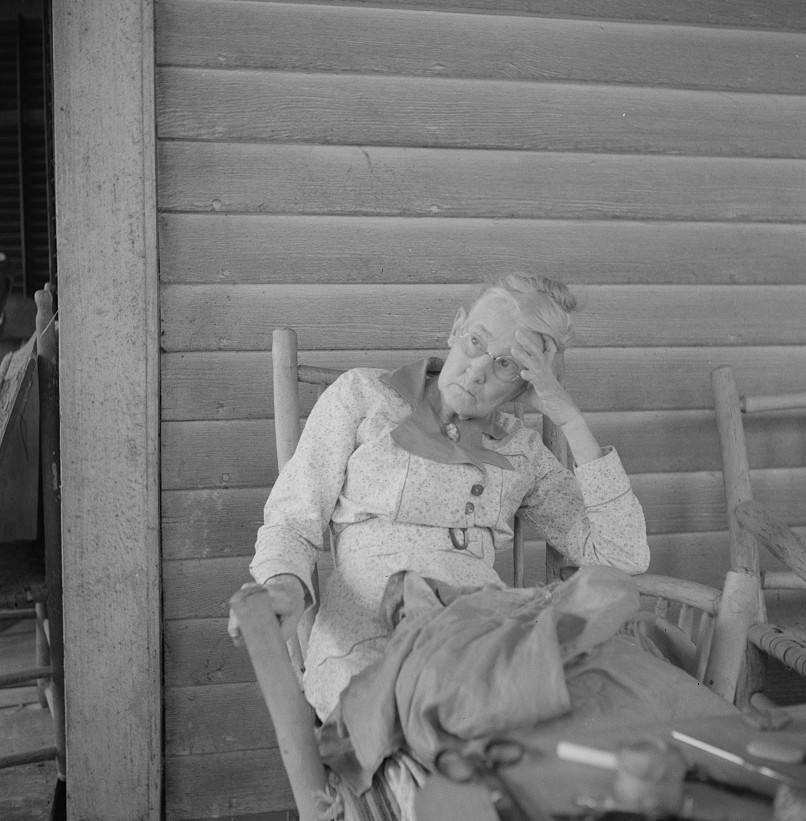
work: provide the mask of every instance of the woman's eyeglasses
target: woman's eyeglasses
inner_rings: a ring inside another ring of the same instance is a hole
[[[514,382],[519,380],[522,367],[511,355],[503,355],[495,357],[488,351],[485,343],[480,336],[472,332],[467,332],[458,337],[462,351],[468,358],[476,358],[487,355],[492,359],[493,373],[501,380],[507,382]]]

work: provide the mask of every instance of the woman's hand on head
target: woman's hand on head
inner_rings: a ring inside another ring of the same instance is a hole
[[[305,589],[302,582],[295,574],[283,574],[268,579],[262,587],[269,591],[273,609],[279,620],[283,638],[287,640],[294,635],[305,609]],[[228,633],[236,642],[240,641],[240,630],[237,618],[234,612],[230,610],[228,626]],[[254,583],[243,584],[242,589],[258,588],[262,586]]]
[[[520,376],[529,383],[529,387],[518,399],[542,414],[546,415],[558,426],[564,425],[580,417],[581,413],[570,395],[560,384],[553,370],[552,365],[558,349],[555,341],[550,337],[518,329],[515,335],[515,343],[511,349],[513,355],[523,367]]]

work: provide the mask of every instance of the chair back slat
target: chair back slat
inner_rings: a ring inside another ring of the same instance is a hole
[[[554,455],[563,467],[567,468],[569,464],[569,458],[567,442],[560,428],[547,417],[543,415],[542,424],[542,437],[546,446]],[[546,543],[546,582],[548,583],[562,579],[564,575],[563,571],[568,565],[568,561],[553,545]],[[555,374],[561,385],[565,383],[565,363],[563,351],[558,351],[554,360],[554,366]]]
[[[669,601],[662,598],[658,598],[655,602],[654,607],[654,611],[656,615],[662,617],[666,619],[668,615]]]
[[[297,381],[302,383],[313,384],[326,387],[334,382],[344,372],[340,369],[328,368],[319,366],[301,365],[297,365]],[[321,396],[321,389],[319,394]]]
[[[287,327],[273,330],[272,341],[273,385],[274,393],[274,417],[278,470],[281,470],[293,454],[299,440],[300,432],[300,407],[298,381],[297,342],[296,333]]]
[[[694,627],[698,611],[690,605],[682,604],[680,607],[677,620],[677,626],[694,642],[696,634]]]
[[[714,616],[707,613],[703,613],[700,618],[695,643],[698,649],[698,659],[697,663],[696,676],[699,681],[703,681],[705,678],[706,670],[710,654],[714,630]]]
[[[776,410],[806,408],[806,392],[799,392],[795,393],[770,395],[742,395],[739,399],[740,408],[743,413],[751,413]]]
[[[745,438],[734,371],[731,366],[721,366],[712,371],[711,378],[717,427],[719,436],[726,501],[730,548],[730,568],[735,571],[759,575],[759,560],[757,544],[753,536],[739,525],[735,512],[738,504],[752,499],[752,494]]]
[[[521,518],[516,513],[513,523],[513,586],[517,588],[523,588],[525,585],[525,531],[524,524]],[[522,403],[515,403],[513,407],[514,414],[520,421],[524,421],[524,408]]]

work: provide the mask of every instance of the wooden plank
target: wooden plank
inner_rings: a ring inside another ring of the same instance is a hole
[[[251,813],[279,811],[294,806],[290,790],[278,749],[273,748],[267,750],[170,757],[166,758],[165,767],[166,802],[165,821],[183,821],[190,818],[234,818]]]
[[[648,538],[652,557],[649,572],[697,581],[720,588],[729,567],[729,556],[728,533],[724,530],[718,531],[652,535]],[[768,602],[776,613],[775,618],[780,617],[776,612],[791,609],[790,597],[774,593],[766,595]],[[780,570],[781,564],[763,551],[760,556],[761,571]],[[800,533],[806,533],[806,527],[800,527],[795,530]]]
[[[262,521],[262,511],[271,487],[241,488],[164,491],[163,498],[164,557],[165,561],[210,559],[231,557],[242,558],[244,569],[253,554],[256,532]],[[725,505],[721,474],[714,472],[637,474],[631,477],[632,485],[644,509],[649,534],[720,530],[725,527]],[[803,468],[781,469],[753,470],[751,474],[755,498],[791,525],[806,524],[802,500],[806,490],[806,472]]]
[[[566,386],[584,411],[699,409],[713,407],[709,372],[720,364],[730,364],[736,369],[742,393],[758,395],[787,393],[806,385],[806,346],[763,346],[759,347],[667,348],[572,348],[566,352]],[[273,390],[270,352],[245,351],[164,353],[161,361],[162,417],[164,421],[267,418],[273,416]],[[424,356],[445,356],[445,349],[421,350],[313,351],[301,352],[302,363],[340,368],[363,367],[394,368]],[[316,386],[300,385],[302,414],[307,415],[317,398]]]
[[[633,478],[635,492],[644,507],[650,532],[660,524],[670,533],[702,533],[725,528],[727,520],[721,474],[675,474],[664,476],[642,474]],[[250,555],[220,558],[189,559],[163,562],[164,616],[166,620],[177,620],[227,617],[229,597],[246,581],[251,580],[248,570]],[[792,480],[794,471],[788,471],[790,481],[784,489],[783,499],[778,491],[784,483],[777,477],[771,477],[771,485],[759,487],[759,499],[772,500],[777,510],[784,510],[790,520],[806,523],[806,513],[801,512],[798,505],[806,488],[806,471],[800,470]],[[324,585],[333,568],[332,554],[324,553],[319,560],[320,584]],[[498,568],[508,579],[511,575],[510,560],[496,561]],[[527,528],[527,538],[534,544],[539,539],[533,529]],[[664,571],[668,575],[681,576],[680,570]],[[783,564],[767,561],[768,565],[783,568]]]
[[[273,424],[268,420],[225,420],[227,421],[167,422],[162,425],[162,490],[251,487],[272,484],[277,474]],[[715,438],[715,429],[706,411],[696,414],[685,412],[651,412],[640,414],[617,414],[618,418],[589,415],[589,421],[595,434],[605,433],[603,442],[616,445],[625,464],[629,466],[632,461],[656,470],[718,469],[720,463]],[[794,445],[799,433],[797,423],[784,436],[784,447]],[[678,436],[688,436],[687,449],[680,448]]]
[[[802,222],[806,219],[806,161],[788,160],[619,155],[453,149],[209,143],[161,141],[158,152],[159,204],[162,211],[399,216],[562,218]]]
[[[631,473],[720,470],[722,465],[712,410],[699,411],[599,412],[588,415],[591,428],[601,443],[615,445],[621,456],[626,470]],[[748,456],[753,469],[796,467],[806,464],[806,443],[803,436],[803,412],[788,412],[764,420],[748,421],[746,432]]]
[[[276,478],[276,454],[273,424],[265,420],[237,420],[228,422],[164,423],[162,430],[162,489],[265,486]],[[202,448],[191,453],[186,448]]]
[[[244,750],[255,750],[276,747],[276,738],[262,694],[256,682],[212,686],[168,687],[165,691],[165,756],[193,755]]]
[[[263,508],[270,491],[268,486],[264,487],[221,490],[164,491],[162,495],[162,524],[163,554],[165,559],[197,558],[231,556],[249,556],[253,554],[257,530],[263,521]]]
[[[295,285],[186,285],[163,286],[161,293],[163,331],[162,346],[164,351],[215,350],[271,350],[271,329],[291,323],[298,332],[300,348],[308,350],[412,349],[412,339],[423,350],[443,348],[458,307],[470,300],[478,286],[333,285]],[[686,286],[575,286],[585,307],[575,315],[578,347],[623,347],[789,345],[806,344],[806,323],[802,322],[806,303],[806,286],[687,287]]]
[[[243,557],[216,559],[205,559],[198,561],[172,561],[163,563],[163,587],[165,598],[164,619],[203,618],[227,617],[229,613],[229,599],[244,583],[252,580],[248,570],[248,560]],[[194,591],[199,597],[199,601],[192,604],[189,600]]]
[[[803,282],[803,260],[806,255],[806,227],[802,224],[651,222],[576,220],[558,221],[464,219],[438,220],[398,217],[349,217],[171,213],[160,215],[160,273],[162,284],[315,284],[383,282],[402,284],[462,283],[480,281],[490,275],[517,270],[535,270],[564,281],[591,284],[649,283],[678,284],[798,284]]]
[[[738,157],[806,157],[806,96],[715,92],[612,86],[433,78],[367,77],[353,75],[172,68],[159,71],[157,78],[157,115],[161,139],[239,142],[308,142],[318,144],[502,149],[507,150],[660,153]]]
[[[360,73],[450,77],[482,77],[514,80],[585,81],[796,93],[806,90],[804,35],[681,26],[547,18],[516,15],[440,14],[428,10],[265,3],[198,2],[194,0],[171,0],[157,5],[157,59],[159,64],[221,68],[255,68],[309,72],[330,71]],[[299,31],[305,31],[304,43],[300,43]]]
[[[260,811],[256,813],[239,814],[236,821],[298,821],[298,816],[295,808],[284,809],[267,812]],[[198,817],[191,819],[183,816],[182,821],[209,821],[210,816],[205,815],[202,819]],[[232,815],[231,818],[236,818]]]
[[[252,580],[248,570],[249,558],[239,556],[222,558],[208,558],[199,560],[167,561],[163,563],[164,619],[169,620],[193,618],[217,618],[229,616],[229,599],[243,584]],[[333,569],[333,555],[329,552],[321,554],[318,564],[321,585],[325,584]]]
[[[255,813],[238,814],[237,821],[298,821],[298,816],[295,808],[289,808],[287,809],[278,810],[267,812],[260,811]],[[191,818],[183,817],[182,821],[209,821],[210,816],[206,815],[203,817]],[[235,818],[233,815],[229,818]]]
[[[725,529],[727,520],[724,487],[721,472],[641,474],[630,476],[633,489],[644,510],[649,533],[702,532]],[[806,525],[806,514],[800,501],[806,491],[806,468],[769,468],[751,471],[751,479],[755,498],[792,526]]]
[[[164,686],[204,685],[255,681],[255,676],[247,654],[243,648],[236,648],[227,632],[227,618],[215,619],[200,619],[165,622],[163,627],[164,651]]]
[[[264,487],[274,482],[277,474],[273,425],[270,420],[214,420],[194,422],[165,422],[162,427],[162,489],[169,490],[238,487]],[[720,470],[722,465],[713,411],[708,410],[690,411],[594,412],[586,415],[592,431],[602,444],[615,446],[628,473],[697,471]],[[797,467],[806,464],[806,443],[803,436],[803,412],[783,411],[772,416],[748,418],[745,427],[749,461],[754,469]]]
[[[52,4],[54,128],[57,254],[59,261],[61,424],[69,433],[61,441],[64,596],[66,722],[70,777],[69,818],[97,821],[160,819],[162,798],[161,679],[158,458],[159,396],[154,108],[153,1],[97,0],[76,5],[58,0]]]
[[[806,31],[806,11],[797,0],[744,0],[739,4],[727,4],[720,0],[664,0],[660,2],[647,2],[643,0],[417,0],[412,7],[454,12],[484,11],[496,14],[506,12],[518,15],[538,15],[551,17],[588,18],[604,22],[614,20],[644,22],[682,23],[688,25],[698,25],[798,31]],[[376,0],[329,0],[329,6],[383,6]],[[310,4],[310,0],[285,0],[289,3]]]

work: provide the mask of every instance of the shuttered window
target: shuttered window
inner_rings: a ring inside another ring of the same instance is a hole
[[[53,242],[50,197],[46,103],[46,54],[43,18],[18,14],[0,21],[0,251],[7,257],[0,270],[12,276],[12,294],[29,297],[52,278]]]

